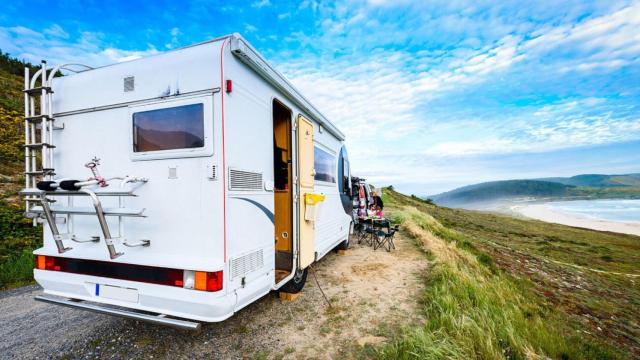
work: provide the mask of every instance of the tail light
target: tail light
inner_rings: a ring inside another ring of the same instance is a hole
[[[56,265],[55,259],[57,258],[48,256],[38,255],[36,258],[36,268],[40,270],[47,270],[60,271],[61,269],[60,265]]]
[[[222,289],[223,279],[223,271],[213,272],[207,272],[195,271],[193,277],[193,289],[211,292],[218,291]]]

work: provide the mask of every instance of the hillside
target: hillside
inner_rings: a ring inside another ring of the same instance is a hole
[[[571,177],[560,177],[536,179],[536,180],[553,182],[568,185],[580,187],[622,187],[626,186],[631,187],[640,187],[640,174],[602,175],[604,174],[584,174]]]
[[[640,174],[610,175],[585,174],[566,178],[550,178],[526,180],[511,180],[487,182],[462,187],[429,197],[438,204],[452,207],[463,206],[467,204],[490,202],[515,198],[541,198],[545,199],[556,198],[570,199],[575,198],[585,199],[598,198],[640,198]]]
[[[15,59],[0,51],[0,125],[0,181],[0,289],[26,283],[31,281],[33,264],[32,250],[39,246],[41,227],[33,227],[30,221],[23,216],[23,204],[17,195],[23,183],[23,153],[22,146],[24,142],[23,133],[24,100],[22,91],[24,84],[23,76],[25,63]]]
[[[588,230],[473,211],[444,208],[384,188],[383,195],[388,215],[401,223],[405,235],[412,236],[432,262],[431,269],[424,275],[423,315],[427,321],[420,327],[409,329],[378,349],[379,358],[446,358],[521,359],[525,358],[590,359],[637,358],[640,354],[640,245],[640,237]]]
[[[450,206],[454,206],[467,203],[491,201],[499,199],[518,197],[558,197],[569,196],[574,186],[554,182],[534,180],[505,180],[476,184],[463,187],[431,197],[430,198],[439,204],[444,204]]]

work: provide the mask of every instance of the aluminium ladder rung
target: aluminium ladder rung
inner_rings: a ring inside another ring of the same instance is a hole
[[[34,149],[44,148],[44,147],[52,149],[56,147],[57,146],[47,143],[31,143],[33,144],[27,144],[22,146],[24,147]],[[53,170],[52,168],[51,170]]]
[[[32,122],[40,121],[44,119],[48,121],[54,121],[54,118],[46,114],[40,114],[42,115],[37,115],[33,116],[25,117],[25,120]]]
[[[54,121],[52,129],[55,130],[63,130],[64,128],[64,123],[61,124],[61,126],[56,126]],[[35,128],[36,130],[40,130],[41,128],[41,123],[37,122],[36,121]],[[53,122],[53,119],[52,120]]]
[[[37,95],[41,95],[43,90],[46,92],[44,93],[53,93],[53,90],[48,86],[39,86],[41,87],[36,87],[28,89],[25,89],[22,91],[32,96]]]
[[[145,217],[144,213],[145,209],[133,208],[124,208],[115,207],[111,208],[103,208],[103,212],[105,216],[141,217]],[[54,206],[50,206],[51,212],[55,214],[89,215],[96,215],[96,211],[94,207],[76,207]],[[43,213],[44,211],[41,206],[34,206],[28,211],[36,213]]]
[[[40,170],[24,172],[25,175],[56,175],[56,172],[55,174],[54,169],[43,169],[45,170]]]

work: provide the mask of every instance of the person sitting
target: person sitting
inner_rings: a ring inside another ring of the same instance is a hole
[[[372,208],[375,212],[376,217],[382,217],[384,205],[382,200],[380,196],[375,191],[371,193],[371,196],[373,201]]]

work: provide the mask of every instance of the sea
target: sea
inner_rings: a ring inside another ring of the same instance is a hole
[[[600,200],[583,200],[561,201],[555,201],[547,203],[550,208],[554,210],[582,217],[605,220],[625,222],[640,222],[640,200],[618,200],[602,199]]]

